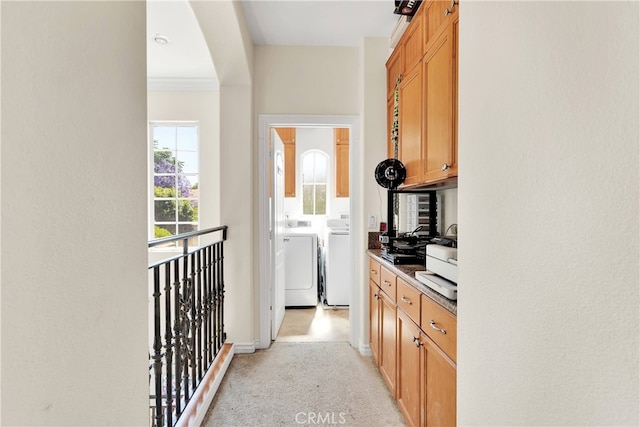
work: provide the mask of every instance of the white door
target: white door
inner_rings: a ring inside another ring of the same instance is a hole
[[[272,312],[271,315],[272,322],[271,333],[271,339],[275,340],[283,320],[285,313],[285,241],[284,184],[284,146],[282,141],[274,130],[272,130],[273,150],[273,189],[272,207],[272,241],[273,267],[271,301]]]

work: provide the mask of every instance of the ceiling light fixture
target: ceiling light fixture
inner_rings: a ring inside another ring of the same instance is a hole
[[[162,45],[166,45],[170,43],[170,39],[167,37],[163,35],[159,34],[155,34],[152,38],[155,43]]]

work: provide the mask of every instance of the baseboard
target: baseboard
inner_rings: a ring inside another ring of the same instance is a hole
[[[235,354],[248,353],[255,353],[257,347],[256,342],[252,342],[254,343],[236,343],[234,344],[235,350]]]
[[[235,352],[233,343],[225,343],[205,376],[193,395],[190,400],[175,426],[178,427],[200,426],[218,389],[233,358]]]
[[[367,344],[365,345],[360,345],[359,348],[359,352],[364,356],[372,356],[373,354],[369,345]]]

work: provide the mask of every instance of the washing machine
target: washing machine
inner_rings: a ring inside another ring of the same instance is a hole
[[[328,306],[349,306],[352,282],[351,277],[350,234],[348,221],[342,220],[328,220],[325,236],[324,259],[324,287],[323,303]]]
[[[318,236],[315,232],[311,232],[303,230],[298,231],[289,229],[285,233],[285,306],[289,307],[294,306],[315,306],[318,302]]]

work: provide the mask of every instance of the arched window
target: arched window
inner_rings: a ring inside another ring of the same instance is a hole
[[[302,171],[303,215],[325,215],[327,211],[327,186],[328,164],[328,155],[322,151],[316,150],[311,150],[301,155],[302,165]]]

